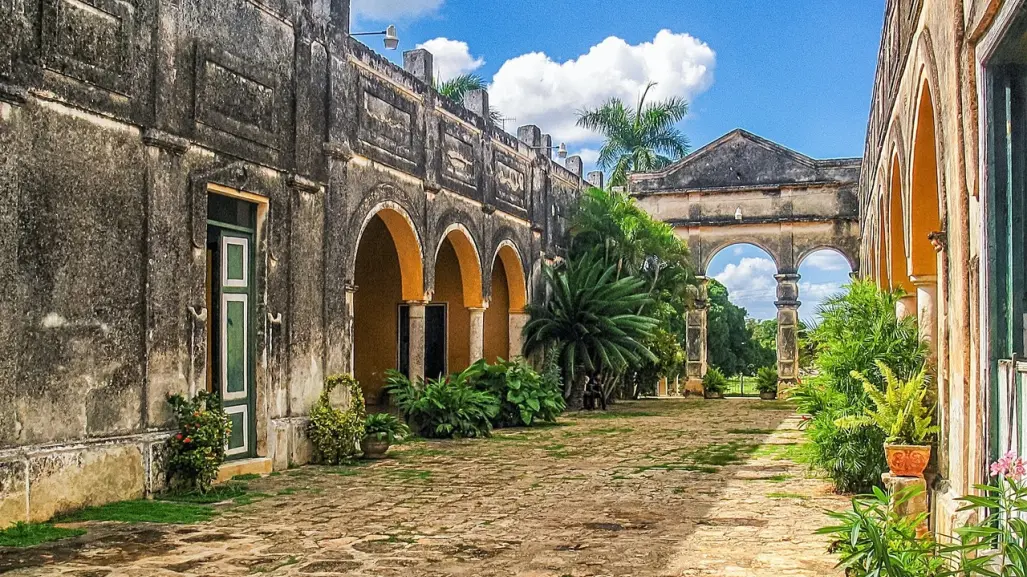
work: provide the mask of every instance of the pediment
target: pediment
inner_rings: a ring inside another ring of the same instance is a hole
[[[821,162],[740,129],[726,135],[659,172],[633,176],[633,190],[639,192],[655,192],[661,190],[762,187],[784,184],[793,184],[822,181],[826,179],[835,180],[835,176],[821,166]]]

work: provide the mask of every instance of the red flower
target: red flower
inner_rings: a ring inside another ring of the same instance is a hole
[[[175,438],[178,440],[182,440],[183,439],[183,435],[180,433],[178,434],[177,434]]]
[[[192,441],[191,437],[186,437],[183,442],[187,444],[192,442]]]

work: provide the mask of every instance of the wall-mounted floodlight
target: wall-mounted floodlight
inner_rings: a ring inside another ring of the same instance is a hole
[[[386,30],[378,32],[372,32],[354,33],[350,36],[384,36],[384,44],[386,49],[391,50],[397,49],[399,45],[399,38],[398,38],[396,26],[390,24]]]
[[[739,206],[736,210],[735,215],[735,220],[739,222],[743,220],[743,215],[742,211],[740,207]]]
[[[568,156],[568,151],[565,143],[561,143],[557,150],[557,156],[561,159],[566,159]],[[548,150],[552,148],[547,146],[539,146],[537,147],[528,147],[534,150],[539,151]]]

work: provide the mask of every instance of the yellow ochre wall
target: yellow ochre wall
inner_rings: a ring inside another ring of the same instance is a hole
[[[366,403],[370,405],[384,404],[384,372],[397,367],[397,310],[402,298],[401,274],[398,255],[392,238],[384,222],[376,215],[368,224],[361,239],[357,254],[355,280],[357,287],[354,303],[354,342],[355,376],[361,384]]]
[[[509,359],[509,311],[510,303],[509,290],[505,268],[501,260],[497,258],[493,266],[492,283],[492,298],[489,306],[485,313],[484,332],[484,352],[486,361],[493,364],[497,358]]]
[[[470,363],[469,339],[470,323],[470,313],[464,305],[463,285],[459,263],[452,243],[447,239],[440,248],[436,263],[435,288],[433,303],[446,303],[448,319],[447,337],[448,359],[448,372],[452,373],[464,370]]]

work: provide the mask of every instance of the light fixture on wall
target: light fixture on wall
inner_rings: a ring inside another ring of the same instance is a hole
[[[391,50],[397,50],[399,43],[396,26],[392,25],[389,25],[386,30],[378,32],[372,32],[354,33],[350,36],[384,36],[384,44],[386,49]]]
[[[565,143],[561,143],[557,150],[557,156],[561,159],[566,159],[568,156],[568,150]],[[541,146],[537,147],[529,147],[533,150],[540,151],[546,150],[550,150],[553,148],[549,146]]]
[[[740,207],[739,206],[736,210],[735,215],[735,220],[741,222],[743,219],[743,215],[742,211]]]

